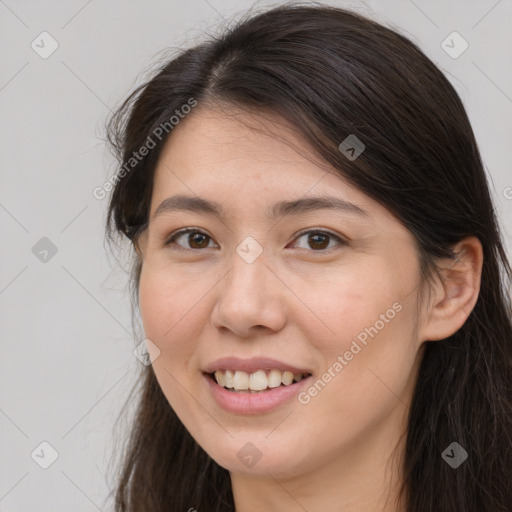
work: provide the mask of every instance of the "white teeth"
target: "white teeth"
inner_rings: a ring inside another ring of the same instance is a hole
[[[266,374],[263,370],[260,370],[251,374],[249,378],[249,389],[259,391],[267,388],[268,381]]]
[[[293,373],[289,371],[286,371],[282,373],[282,375],[281,380],[284,385],[289,385],[292,383],[293,379]]]
[[[278,370],[272,369],[269,374],[268,379],[268,387],[271,388],[279,387],[281,384],[281,372]]]
[[[224,386],[228,388],[234,388],[234,373],[230,370],[226,370],[224,373],[224,380],[225,380],[224,384],[220,384],[220,382],[218,382],[219,384]],[[222,373],[221,371],[218,373]]]
[[[233,381],[235,390],[245,390],[249,389],[249,376],[246,372],[240,371],[236,371],[234,375]]]
[[[219,371],[216,371],[214,374],[215,378],[217,382],[220,386],[225,386],[226,384],[225,379],[226,381],[224,373]]]
[[[299,372],[295,374],[290,371],[286,371],[282,372],[276,369],[272,369],[268,373],[264,370],[259,370],[251,374],[239,370],[235,371],[229,370],[218,370],[214,372],[214,378],[220,386],[237,391],[253,391],[255,392],[262,391],[268,388],[275,388],[283,385],[287,386],[295,382],[300,382],[305,376]]]

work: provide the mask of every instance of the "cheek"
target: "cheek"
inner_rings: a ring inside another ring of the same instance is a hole
[[[323,443],[326,447],[339,443],[343,444],[352,442],[392,415],[394,410],[399,416],[408,410],[404,404],[408,403],[414,386],[416,372],[415,365],[418,347],[414,339],[415,326],[414,305],[411,301],[405,302],[403,297],[397,296],[399,300],[390,303],[387,299],[374,302],[357,313],[352,314],[349,305],[337,325],[340,331],[337,345],[331,344],[323,353],[325,364],[324,370],[300,398],[311,422],[310,427],[313,431],[321,431],[326,434]]]
[[[183,283],[170,272],[159,272],[156,268],[146,267],[141,274],[139,288],[139,302],[145,337],[151,340],[160,350],[160,354],[153,362],[152,367],[160,387],[167,400],[178,416],[186,424],[194,423],[197,419],[190,415],[190,397],[185,390],[190,388],[189,382],[197,380],[197,370],[193,370],[194,357],[197,350],[196,341],[199,337],[199,330],[201,323],[198,317],[201,313],[201,302],[197,302],[201,294],[194,292],[192,282]]]
[[[140,277],[139,288],[139,300],[141,317],[143,322],[146,337],[156,342],[162,339],[173,324],[173,318],[178,312],[172,308],[172,304],[176,304],[176,299],[174,296],[174,291],[169,280],[162,279],[158,273],[144,267]]]
[[[353,272],[335,280],[331,279],[321,292],[309,295],[310,304],[314,304],[317,312],[317,321],[307,324],[308,333],[307,338],[323,365],[321,373],[314,386],[306,390],[302,403],[313,410],[318,407],[318,414],[311,414],[320,429],[334,423],[346,431],[347,427],[344,419],[349,415],[353,420],[353,428],[369,424],[386,410],[396,405],[402,393],[407,393],[418,347],[415,337],[415,312],[414,294],[408,294],[407,275],[399,278],[392,272],[386,271],[385,265],[368,266],[364,272]]]
[[[201,313],[201,294],[198,288],[202,285],[189,281],[180,280],[176,273],[158,271],[158,269],[150,267],[142,270],[139,287],[139,297],[140,311],[146,337],[158,346],[167,366],[175,368],[193,353],[201,324],[198,317]]]
[[[159,261],[160,258],[154,256],[144,263],[141,273],[139,285],[139,299],[141,314],[146,332],[151,331],[158,339],[171,333],[182,322],[190,325],[188,314],[193,308],[198,299],[202,287],[201,280],[186,279],[178,269],[172,269],[169,264],[165,264]]]
[[[362,269],[352,267],[349,271],[330,274],[322,286],[308,286],[303,292],[307,299],[307,304],[314,315],[312,321],[308,323],[308,343],[315,347],[322,353],[332,359],[349,349],[352,341],[359,336],[364,343],[365,329],[370,327],[379,322],[378,327],[381,327],[380,315],[389,311],[388,317],[395,316],[393,305],[400,297],[397,285],[392,279],[382,279],[382,269],[375,265]]]

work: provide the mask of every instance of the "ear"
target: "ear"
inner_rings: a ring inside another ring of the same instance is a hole
[[[457,255],[455,260],[445,259],[437,263],[440,268],[441,278],[437,277],[428,311],[420,332],[420,340],[425,341],[429,340],[433,341],[447,338],[459,330],[467,320],[477,301],[480,289],[481,276],[483,261],[483,249],[478,238],[472,236],[466,238],[453,247]]]

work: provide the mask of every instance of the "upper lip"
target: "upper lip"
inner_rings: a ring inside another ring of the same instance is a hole
[[[203,371],[207,373],[212,373],[218,370],[237,370],[244,371],[248,373],[253,373],[259,370],[274,369],[282,371],[289,371],[295,374],[299,373],[303,374],[312,373],[307,369],[292,365],[267,357],[257,357],[249,359],[243,359],[235,357],[225,357],[216,360],[205,367]]]

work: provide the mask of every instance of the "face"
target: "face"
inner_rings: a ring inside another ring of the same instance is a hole
[[[308,145],[283,121],[235,110],[198,109],[173,130],[157,165],[148,228],[139,242],[142,263],[139,292],[140,308],[146,336],[160,351],[152,366],[166,399],[193,437],[217,463],[231,471],[281,476],[307,473],[343,455],[349,458],[372,439],[397,433],[404,420],[416,377],[419,342],[416,312],[419,277],[418,258],[412,234],[385,208],[343,180],[333,169],[323,168],[304,156]],[[222,384],[243,390],[227,390],[210,377],[217,367]],[[192,200],[168,200],[179,195]]]

